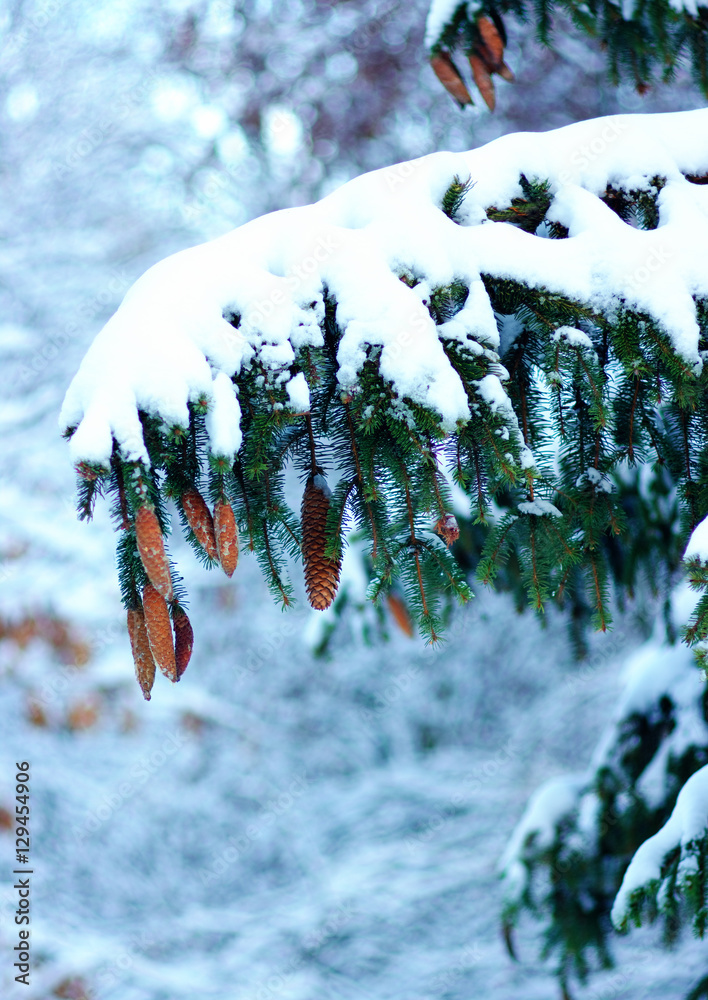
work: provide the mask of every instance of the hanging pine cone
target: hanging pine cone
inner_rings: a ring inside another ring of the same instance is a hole
[[[493,111],[494,97],[493,84],[491,80],[487,81],[486,75],[496,73],[509,82],[513,82],[515,78],[513,73],[504,60],[505,40],[498,26],[489,18],[485,16],[481,16],[475,21],[478,32],[478,36],[470,56],[470,62],[476,82],[487,104]],[[473,61],[473,57],[481,63],[476,65]],[[492,105],[487,97],[491,97]]]
[[[150,700],[155,677],[156,665],[150,647],[143,609],[140,607],[128,610],[127,615],[127,624],[135,668],[136,677],[145,700]]]
[[[228,501],[221,501],[216,503],[214,511],[214,523],[216,542],[219,560],[224,571],[228,577],[232,576],[238,563],[239,547],[238,531],[232,507]]]
[[[182,496],[181,501],[188,524],[200,544],[212,561],[218,561],[218,556],[213,518],[205,501],[198,491],[193,488],[186,491]]]
[[[324,557],[327,541],[326,525],[330,502],[331,492],[323,476],[317,474],[309,477],[303,496],[301,509],[302,531],[302,549],[306,589],[311,606],[317,610],[324,610],[330,606],[337,592],[342,561]]]
[[[191,658],[194,640],[194,633],[189,619],[185,611],[178,606],[174,611],[173,621],[175,642],[175,654],[177,681],[183,675]]]
[[[398,626],[408,637],[412,638],[415,633],[414,626],[406,604],[396,593],[389,593],[387,596],[387,602],[393,618]]]
[[[458,103],[462,107],[473,103],[469,92],[449,53],[441,52],[431,57],[431,66],[438,78],[445,88]]]
[[[475,22],[481,38],[481,43],[477,47],[479,54],[487,64],[490,71],[499,72],[503,63],[504,41],[498,29],[491,19],[485,16],[480,16]]]
[[[153,508],[146,505],[138,509],[135,521],[137,544],[141,560],[151,584],[162,596],[166,601],[170,601],[174,598],[169,562],[165,549],[162,532],[157,517]]]
[[[178,680],[171,622],[167,605],[163,597],[150,582],[145,587],[143,593],[143,607],[150,648],[155,662],[163,674],[174,683]]]
[[[490,72],[485,61],[478,55],[473,53],[469,55],[469,60],[475,82],[482,96],[490,111],[494,111],[496,99],[494,87]]]

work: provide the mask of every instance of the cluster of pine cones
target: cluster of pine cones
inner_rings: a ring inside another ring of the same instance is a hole
[[[497,74],[509,82],[514,81],[514,74],[504,61],[505,42],[501,22],[497,25],[489,17],[481,16],[475,22],[475,38],[468,57],[474,80],[485,102],[491,111],[495,109],[496,98],[492,75]],[[431,65],[442,84],[461,107],[473,103],[470,93],[449,52],[442,50],[432,56]]]
[[[191,658],[194,635],[188,616],[175,597],[167,554],[160,525],[153,507],[147,504],[138,509],[135,521],[136,537],[139,555],[149,581],[143,590],[141,603],[127,612],[127,622],[137,679],[146,700],[150,699],[157,667],[172,682],[179,681]],[[228,576],[232,576],[237,564],[239,549],[238,531],[232,507],[225,499],[216,503],[213,516],[203,498],[196,489],[190,489],[182,496],[182,503],[190,528],[209,557],[220,564]]]
[[[136,538],[139,555],[149,581],[144,588],[140,604],[127,612],[127,623],[137,679],[146,701],[150,699],[157,668],[172,682],[179,681],[191,658],[194,636],[188,616],[175,597],[169,562],[160,525],[153,506],[146,504],[138,510],[135,521]],[[318,473],[309,477],[302,500],[302,549],[306,590],[311,607],[323,611],[333,603],[339,583],[341,560],[326,557],[327,534],[326,529],[331,493],[323,476]],[[218,562],[230,578],[238,565],[239,537],[233,509],[226,499],[216,503],[213,514],[197,489],[190,489],[182,497],[182,506],[193,534],[211,560]]]

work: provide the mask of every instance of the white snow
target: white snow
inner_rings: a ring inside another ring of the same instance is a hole
[[[546,515],[557,517],[562,517],[561,511],[550,502],[542,499],[534,499],[536,500],[522,502],[518,504],[518,509],[525,514],[541,516]]]
[[[694,559],[698,559],[702,562],[708,563],[708,516],[696,526],[692,533],[685,551],[684,556],[684,560]]]
[[[649,641],[628,660],[624,671],[625,689],[616,706],[613,722],[598,745],[591,761],[591,769],[596,772],[603,767],[612,767],[617,757],[624,721],[634,714],[653,715],[663,696],[669,697],[674,726],[637,782],[637,790],[650,808],[656,808],[665,798],[671,771],[671,761],[680,758],[690,746],[699,746],[705,743],[705,725],[702,714],[702,699],[705,683],[695,665],[692,651],[682,644],[672,646],[656,641]],[[686,619],[691,612],[686,608]],[[693,604],[697,597],[693,594]]]
[[[304,375],[301,371],[287,383],[286,389],[290,402],[291,407],[295,410],[301,412],[306,412],[310,410],[310,392]]]
[[[241,411],[233,383],[223,372],[217,372],[212,385],[212,403],[207,413],[205,422],[212,452],[215,456],[232,459],[240,448],[242,437],[240,426]]]
[[[657,833],[642,844],[635,854],[626,872],[621,886],[614,903],[611,915],[613,923],[618,929],[626,921],[632,894],[648,883],[660,878],[662,865],[667,855],[680,846],[682,866],[679,878],[688,877],[695,869],[689,850],[695,842],[705,837],[708,827],[708,766],[705,766],[691,776],[680,792],[674,809],[668,821]]]
[[[432,47],[438,40],[440,35],[448,23],[452,18],[457,8],[464,5],[464,0],[432,0],[426,22],[425,43],[428,48]]]
[[[576,808],[578,797],[589,779],[587,774],[559,775],[546,781],[533,793],[524,812],[511,837],[499,862],[498,869],[503,878],[506,899],[519,899],[527,880],[529,872],[523,862],[526,846],[533,846],[534,851],[551,847],[555,839],[559,822]]]
[[[167,425],[185,425],[188,401],[210,390],[215,372],[234,376],[257,355],[266,367],[280,372],[292,364],[298,347],[321,344],[322,293],[325,285],[338,302],[338,321],[343,331],[339,352],[339,379],[345,390],[355,386],[368,345],[381,345],[380,367],[396,392],[436,411],[445,431],[470,418],[465,391],[442,348],[441,337],[468,338],[469,350],[478,354],[499,343],[494,317],[479,275],[484,272],[560,292],[607,311],[624,301],[647,312],[666,330],[676,351],[698,371],[701,365],[693,295],[708,295],[708,189],[685,180],[684,173],[708,170],[708,152],[702,137],[708,127],[708,109],[670,114],[617,116],[582,122],[549,132],[508,135],[470,153],[438,153],[360,176],[316,204],[261,217],[220,238],[165,259],[142,276],[93,343],[67,393],[61,416],[63,426],[79,426],[71,442],[72,459],[108,464],[114,437],[126,457],[146,459],[136,409],[160,415]],[[520,193],[519,174],[549,179],[554,200],[548,215],[569,228],[568,240],[549,240],[485,219],[488,205],[503,206]],[[596,197],[611,183],[619,187],[645,186],[656,173],[668,178],[659,198],[660,218],[657,230],[640,231],[624,223]],[[423,277],[429,288],[463,279],[471,289],[468,304],[453,320],[437,329],[417,288],[410,289],[396,277],[402,266]],[[462,226],[454,224],[440,211],[441,198],[454,177],[473,177]],[[489,375],[480,385],[481,394],[514,425],[512,408],[500,382]],[[560,335],[577,346],[588,347],[583,332],[561,328]],[[242,316],[237,330],[223,318],[230,313]]]
[[[585,333],[575,328],[564,326],[555,330],[551,338],[553,342],[559,342],[562,340],[571,346],[589,350],[595,350],[590,337]]]

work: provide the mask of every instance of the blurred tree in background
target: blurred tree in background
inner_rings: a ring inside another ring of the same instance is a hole
[[[601,49],[560,16],[551,47],[540,45],[527,27],[509,16],[506,56],[517,82],[498,86],[495,116],[478,106],[461,116],[428,66],[424,35],[427,3],[303,2],[124,3],[98,7],[59,2],[8,3],[1,13],[2,144],[0,222],[0,345],[2,389],[0,468],[0,615],[5,674],[12,680],[6,724],[52,759],[72,759],[72,773],[56,764],[37,815],[61,852],[51,856],[61,895],[86,928],[108,897],[126,922],[143,903],[144,878],[122,885],[79,864],[76,837],[62,847],[61,830],[86,807],[73,799],[74,775],[89,767],[80,734],[98,733],[116,748],[90,743],[104,767],[91,773],[98,789],[110,782],[139,726],[113,568],[113,540],[107,518],[90,532],[74,523],[73,477],[55,421],[62,395],[87,345],[141,271],[168,253],[215,235],[270,210],[311,202],[362,171],[441,149],[464,150],[511,131],[553,128],[580,119],[618,112],[680,110],[704,103],[687,73],[678,68],[672,84],[638,96],[633,82],[612,85]],[[149,859],[149,876],[170,901],[169,912],[187,913],[198,896],[189,897],[184,871],[213,863],[198,852],[208,839],[197,812],[211,816],[216,843],[226,841],[240,815],[279,786],[305,740],[323,739],[321,773],[350,775],[440,749],[497,739],[512,690],[522,713],[545,680],[529,678],[528,664],[509,667],[499,690],[494,683],[509,655],[498,637],[505,626],[523,647],[529,626],[509,625],[505,603],[488,633],[489,657],[472,678],[468,669],[469,643],[464,638],[419,690],[420,663],[398,646],[418,701],[378,688],[384,665],[350,653],[331,673],[297,663],[278,673],[275,665],[289,639],[264,616],[252,632],[241,611],[237,633],[228,590],[205,588],[201,598],[213,624],[203,667],[215,692],[245,631],[251,644],[238,675],[253,684],[228,695],[245,710],[232,725],[206,696],[164,718],[199,736],[201,748],[146,806],[157,831],[192,825],[185,844],[171,840],[170,863],[124,819],[77,843],[93,864],[135,842]],[[49,977],[79,958],[49,933],[45,943],[47,995],[60,986]],[[201,903],[225,905],[250,877],[239,869],[209,884]],[[429,811],[402,798],[396,808],[411,818],[414,844],[435,844]],[[291,872],[283,841],[254,850],[254,869]],[[524,730],[525,745],[539,751],[536,764],[526,764],[514,809],[546,767],[535,734]],[[176,822],[171,805],[190,781],[195,793],[190,823]],[[122,955],[121,930],[102,909],[97,919],[110,937],[112,960]],[[628,579],[639,562],[639,536],[615,556]],[[293,867],[310,863],[304,846],[313,828],[311,815],[292,835],[303,850]],[[464,993],[466,980],[446,960],[439,983]],[[476,561],[475,528],[466,522],[460,560]],[[495,824],[485,844],[492,855],[506,814],[485,802]],[[672,485],[656,481],[646,518],[653,518]],[[356,924],[357,937],[372,943],[382,931],[374,918]],[[359,625],[348,619],[331,653],[354,641]],[[323,857],[340,834],[336,815],[320,840]],[[453,830],[455,811],[451,793],[435,807]],[[630,524],[641,499],[629,483],[625,500]],[[112,984],[108,954],[100,949],[105,996]],[[662,535],[670,568],[678,557],[674,537]],[[548,665],[550,688],[564,683],[563,667]],[[72,895],[71,878],[87,886],[86,907]],[[448,924],[440,947],[464,947]],[[217,932],[185,919],[192,938]],[[558,729],[569,747],[577,737],[570,721]],[[365,971],[384,959],[367,953],[357,957]],[[240,740],[237,766],[221,747]],[[644,625],[657,611],[648,586]],[[139,872],[138,846],[124,860]],[[470,908],[454,921],[474,926]],[[272,761],[257,748],[259,729]],[[273,629],[274,639],[265,647],[262,629]],[[284,952],[290,929],[285,924],[279,943]],[[197,794],[198,773],[211,788]],[[66,747],[69,732],[79,741],[75,751]],[[177,989],[172,980],[161,980],[157,989]],[[567,764],[581,751],[555,756]],[[156,901],[155,916],[170,924]],[[161,941],[155,920],[148,933]],[[76,929],[58,922],[67,937]],[[509,731],[522,732],[516,716]]]

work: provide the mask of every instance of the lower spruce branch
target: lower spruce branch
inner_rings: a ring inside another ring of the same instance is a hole
[[[376,560],[378,553],[379,542],[375,519],[374,515],[369,502],[366,498],[366,487],[363,476],[361,464],[356,443],[354,424],[351,415],[348,402],[343,402],[343,406],[346,416],[349,429],[352,453],[355,463],[361,496],[369,518],[369,522],[372,534],[372,558]],[[375,483],[372,477],[372,487],[375,492]]]

